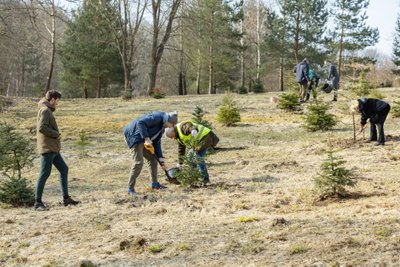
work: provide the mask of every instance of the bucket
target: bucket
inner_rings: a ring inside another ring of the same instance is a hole
[[[170,167],[167,171],[169,177],[173,179],[174,178],[176,178],[177,173],[180,171],[179,168],[175,167],[171,168]]]
[[[325,83],[321,89],[323,91],[326,93],[330,93],[331,92],[333,88],[332,85],[328,84],[330,83]]]

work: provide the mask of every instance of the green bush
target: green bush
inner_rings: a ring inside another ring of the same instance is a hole
[[[238,89],[238,93],[241,94],[247,94],[248,92],[247,88],[244,86],[240,86]]]
[[[255,93],[260,93],[264,92],[264,87],[262,83],[260,82],[262,81],[257,80],[252,86],[252,92]]]
[[[291,112],[296,111],[300,109],[300,105],[298,93],[291,93],[286,93],[281,95],[278,99],[278,100],[277,104],[278,108]]]
[[[320,199],[324,199],[328,197],[334,196],[338,196],[342,197],[346,196],[345,186],[354,187],[357,182],[352,171],[347,169],[341,166],[346,162],[340,158],[333,155],[334,152],[331,147],[327,152],[328,158],[320,165],[321,173],[317,177],[313,179],[315,189]]]
[[[10,204],[13,206],[32,206],[34,203],[34,190],[30,185],[28,180],[24,178],[17,177],[11,177],[6,179],[0,183],[0,202]]]
[[[310,131],[327,130],[331,129],[332,127],[336,125],[336,119],[334,115],[327,113],[329,106],[320,101],[316,101],[309,105],[308,109],[308,113],[306,117],[305,118],[305,128]]]
[[[129,91],[123,91],[121,94],[121,98],[124,100],[129,100],[133,98],[131,97],[133,97],[131,92]]]
[[[233,96],[230,92],[223,97],[222,101],[222,105],[217,114],[217,120],[221,123],[226,126],[232,126],[236,125],[237,122],[240,122],[240,114]]]

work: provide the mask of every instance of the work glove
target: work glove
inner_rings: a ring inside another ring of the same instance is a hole
[[[191,133],[194,138],[197,134],[198,133],[196,129],[193,129],[191,132]]]
[[[176,169],[177,167],[179,171],[182,171],[182,167],[181,164],[177,163],[179,164],[176,164]]]
[[[153,142],[152,141],[149,137],[146,137],[145,140],[145,145],[149,145],[147,146],[152,145]]]

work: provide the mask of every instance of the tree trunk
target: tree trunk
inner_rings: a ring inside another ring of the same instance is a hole
[[[158,66],[163,54],[164,49],[166,44],[169,39],[172,29],[172,24],[176,16],[177,11],[181,0],[173,0],[170,12],[168,16],[168,20],[164,35],[159,45],[158,42],[161,22],[160,14],[161,16],[161,0],[152,0],[152,6],[153,28],[152,48],[151,55],[151,68],[149,73],[149,77],[148,94],[150,94],[152,90],[156,85],[157,73]]]
[[[213,86],[214,84],[214,66],[213,62],[214,60],[213,55],[214,57],[214,50],[213,52],[214,46],[213,48],[214,37],[213,24],[214,14],[211,14],[211,33],[209,43],[209,64],[208,68],[209,70],[209,74],[208,93],[211,94],[215,94]]]
[[[279,73],[279,83],[280,91],[284,91],[284,72],[283,63],[283,59],[281,56],[280,60]]]
[[[257,15],[256,22],[257,40],[257,45],[256,43],[257,51],[257,55],[256,78],[258,82],[260,78],[261,59],[260,39],[261,40],[260,34],[261,36],[260,27],[261,29],[260,22],[260,1],[262,0],[258,0],[257,3]],[[250,91],[250,88],[249,89]]]
[[[88,97],[88,92],[86,84],[86,81],[83,81],[83,96],[86,100]]]
[[[51,17],[52,27],[50,32],[51,38],[51,46],[52,46],[50,62],[49,66],[49,70],[47,78],[46,86],[45,91],[46,92],[50,90],[53,72],[54,66],[54,62],[56,50],[55,38],[56,32],[55,22],[56,18],[56,9],[55,5],[54,0],[52,2],[52,7],[50,17]]]

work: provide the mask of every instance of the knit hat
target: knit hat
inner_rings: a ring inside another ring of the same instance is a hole
[[[178,121],[178,115],[176,111],[168,113],[168,122],[173,123],[171,124],[176,125]]]

